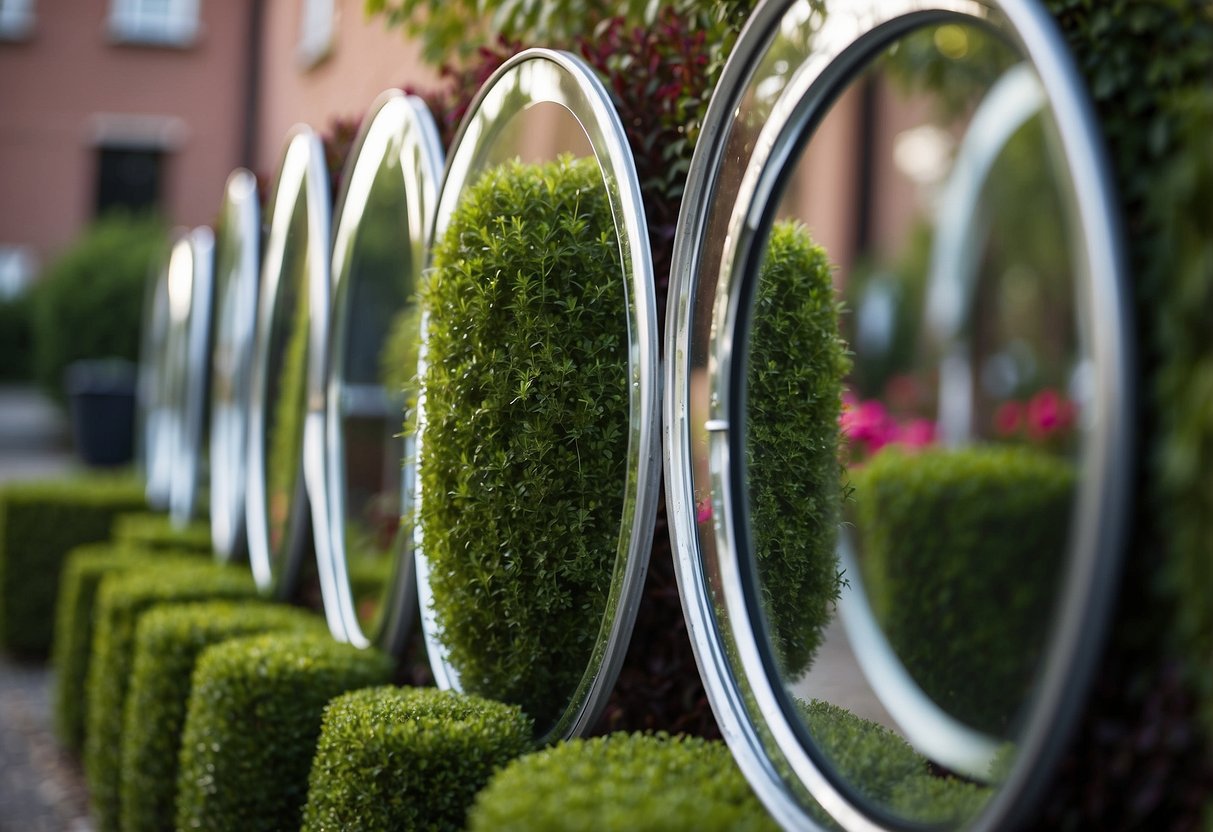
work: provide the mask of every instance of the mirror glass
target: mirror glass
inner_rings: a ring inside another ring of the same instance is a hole
[[[330,560],[336,597],[326,606],[336,611],[339,628],[350,642],[363,646],[373,643],[399,655],[416,610],[412,550],[412,511],[416,454],[417,361],[421,335],[418,284],[427,253],[426,239],[433,216],[441,174],[441,150],[434,122],[423,102],[395,91],[384,94],[373,106],[355,143],[347,172],[333,249],[334,300],[326,399],[327,504],[330,515]]]
[[[168,289],[168,272],[173,246],[166,241],[162,262],[150,273],[145,292],[142,325],[138,382],[139,453],[148,505],[155,510],[164,510],[168,508],[171,449],[167,447],[166,419],[168,400],[163,386],[165,351],[169,322]]]
[[[180,427],[170,494],[170,518],[175,525],[183,527],[194,518],[201,489],[205,487],[206,462],[204,442],[209,386],[214,254],[214,235],[209,227],[199,227],[189,234],[192,275],[189,308],[184,337],[184,368],[180,401]]]
[[[247,555],[247,539],[244,522],[248,440],[247,434],[253,349],[259,279],[260,233],[260,209],[255,175],[241,168],[229,177],[217,227],[215,258],[215,324],[211,363],[211,381],[209,461],[211,535],[217,559],[242,561]]]
[[[683,601],[722,640],[720,668],[741,678],[733,689],[743,766],[772,811],[853,828],[965,827],[981,814],[1018,811],[1003,784],[1021,785],[1043,764],[1063,690],[1084,684],[1079,648],[1104,623],[1099,562],[1115,563],[1121,520],[1098,508],[1120,500],[1125,418],[1123,300],[1105,184],[1084,168],[1101,151],[1067,87],[1056,105],[1024,40],[994,4],[835,3],[776,3],[761,10],[747,48],[748,68],[723,83],[735,102],[714,168],[716,197],[699,217],[702,282],[685,304],[674,303],[672,355],[684,349],[689,363],[673,380],[685,405],[686,454],[679,528],[703,566],[682,583],[703,593]]]
[[[274,196],[262,273],[257,329],[250,435],[253,443],[247,516],[251,566],[260,587],[278,596],[292,593],[303,561],[312,554],[312,527],[304,475],[304,441],[308,407],[309,361],[318,298],[326,304],[328,293],[328,219],[330,210],[322,147],[314,132],[297,127],[288,143]]]
[[[566,54],[535,50],[513,57],[483,88],[460,131],[440,197],[431,272],[422,290],[424,335],[419,460],[418,583],[430,657],[438,683],[518,704],[535,719],[538,738],[545,741],[586,731],[605,702],[626,649],[650,548],[657,492],[655,307],[645,225],[631,155],[605,90],[580,61]]]

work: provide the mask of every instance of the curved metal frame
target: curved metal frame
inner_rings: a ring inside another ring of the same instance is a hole
[[[747,305],[777,196],[800,147],[846,84],[877,54],[898,36],[928,23],[966,20],[993,28],[1021,52],[1040,77],[1057,129],[1056,142],[1071,171],[1072,204],[1082,238],[1084,266],[1077,291],[1086,304],[1085,330],[1095,365],[1093,426],[1080,480],[1073,548],[1035,702],[1018,743],[1020,752],[1006,779],[972,824],[975,829],[1003,828],[1024,820],[1051,773],[1086,694],[1111,606],[1123,540],[1133,455],[1131,341],[1116,202],[1090,104],[1053,21],[1032,0],[829,0],[810,56],[786,85],[748,159],[725,154],[740,103],[790,8],[803,15],[801,26],[815,15],[806,4],[777,0],[757,9],[729,60],[712,101],[691,169],[676,238],[667,334],[666,450],[672,538],[683,604],[701,673],[724,736],[755,791],[786,828],[819,828],[806,809],[812,799],[847,829],[870,830],[910,825],[862,801],[837,775],[817,747],[802,742],[803,728],[788,711],[777,675],[756,635],[763,630],[752,565],[738,553],[747,549],[747,515],[741,457],[744,446],[744,341]],[[702,284],[717,291],[708,345],[710,388],[707,392],[707,439],[696,445],[691,432],[691,356],[704,347],[695,302]],[[707,447],[715,522],[715,562],[706,565],[696,525],[694,460]],[[723,190],[728,213],[725,250],[704,254],[705,237]],[[730,162],[746,169],[740,185],[721,174]],[[723,589],[723,610],[716,612],[716,589]],[[719,586],[710,577],[711,566],[719,569]]]
[[[276,182],[262,271],[256,331],[248,432],[250,457],[246,485],[246,516],[250,563],[256,584],[264,594],[286,599],[295,591],[308,544],[307,535],[322,532],[309,517],[307,494],[323,487],[323,449],[322,412],[318,394],[322,389],[323,367],[318,366],[327,329],[330,290],[328,249],[331,205],[322,144],[310,127],[298,125],[290,133]],[[267,448],[266,444],[268,365],[272,323],[279,292],[287,232],[296,201],[302,192],[306,197],[307,253],[305,286],[299,287],[308,297],[307,401],[301,442],[302,470],[289,511],[281,568],[276,569],[270,545],[266,481]]]
[[[348,572],[344,530],[345,516],[345,447],[341,424],[346,387],[343,375],[346,334],[356,312],[349,304],[350,273],[348,265],[375,176],[387,154],[395,154],[401,165],[401,186],[407,195],[409,227],[401,229],[400,245],[423,255],[415,264],[414,279],[420,281],[441,177],[443,152],[434,121],[423,100],[391,89],[374,100],[362,125],[347,165],[334,234],[331,272],[333,276],[333,317],[329,340],[325,389],[325,485],[319,500],[313,497],[312,515],[327,512],[328,538],[317,538],[317,557],[321,567],[321,588],[330,627],[340,638],[361,648],[373,644],[393,655],[401,654],[417,608],[411,540],[401,533],[393,544],[395,564],[384,599],[385,609],[374,632],[366,632],[358,618]],[[402,483],[402,515],[411,514],[415,464],[409,464],[406,452]]]
[[[138,406],[139,461],[145,484],[145,496],[150,507],[157,510],[168,510],[171,464],[171,450],[165,446],[165,400],[163,390],[165,350],[169,321],[168,294],[168,268],[175,240],[166,242],[162,262],[149,276],[145,292],[141,340],[141,352],[137,386]]]
[[[227,179],[221,217],[219,247],[234,245],[238,250],[230,273],[219,273],[225,259],[216,258],[214,318],[216,323],[212,350],[210,420],[210,519],[212,544],[217,559],[224,562],[247,559],[248,547],[245,519],[245,482],[247,475],[248,415],[250,408],[252,359],[258,303],[260,245],[261,241],[260,210],[256,178],[249,170],[237,169]]]
[[[613,687],[627,649],[647,569],[659,490],[659,415],[660,385],[654,289],[646,222],[631,152],[618,116],[602,83],[581,60],[567,53],[531,48],[509,59],[481,88],[462,123],[447,165],[432,239],[439,240],[471,175],[478,172],[498,135],[515,111],[505,112],[507,101],[515,107],[515,96],[524,96],[524,107],[548,102],[563,107],[580,123],[602,170],[616,226],[628,300],[629,333],[630,415],[628,451],[629,469],[616,561],[605,613],[590,663],[569,705],[553,729],[539,739],[542,743],[582,734],[592,726]],[[431,603],[427,562],[418,528],[415,553],[421,615],[431,666],[439,687],[461,689],[457,669],[450,665]],[[419,398],[418,457],[424,458],[424,388]],[[423,312],[422,370],[425,365],[424,333],[427,321]],[[419,488],[418,503],[427,497]]]
[[[189,235],[192,273],[190,298],[185,337],[185,349],[181,396],[176,405],[180,408],[174,465],[171,478],[169,501],[170,518],[173,525],[180,528],[186,526],[194,517],[203,473],[204,439],[209,384],[211,323],[214,273],[214,237],[210,227],[195,228]]]

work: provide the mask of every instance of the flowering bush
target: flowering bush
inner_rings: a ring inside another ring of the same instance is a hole
[[[851,464],[864,461],[886,446],[896,444],[911,449],[918,449],[934,444],[936,436],[936,425],[931,420],[919,417],[898,418],[884,402],[876,399],[860,400],[849,390],[842,395],[842,411],[839,418],[841,431],[848,444],[844,455]]]
[[[1004,439],[1026,439],[1036,444],[1052,443],[1066,439],[1075,425],[1077,410],[1075,404],[1052,388],[1044,388],[1025,401],[1009,400],[1000,405],[995,414],[995,429],[998,436]]]

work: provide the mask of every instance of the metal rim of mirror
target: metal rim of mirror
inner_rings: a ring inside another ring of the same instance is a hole
[[[344,372],[348,328],[356,323],[357,309],[353,309],[351,260],[376,173],[392,153],[400,167],[400,187],[408,197],[408,226],[399,230],[398,245],[417,260],[413,273],[418,279],[425,264],[429,233],[442,172],[443,152],[434,120],[422,99],[389,89],[373,102],[352,147],[335,221],[331,272],[333,276],[332,324],[327,342],[327,376],[324,388],[325,481],[323,501],[313,502],[312,511],[327,511],[328,537],[317,541],[317,557],[321,565],[321,588],[330,628],[344,640],[360,647],[374,645],[397,657],[402,651],[417,608],[411,535],[398,533],[391,550],[394,564],[383,599],[384,609],[374,627],[366,628],[359,620],[349,572],[345,530],[346,507],[345,476],[347,462],[341,422],[346,394]],[[412,502],[412,465],[402,461],[401,515],[408,516]]]
[[[603,85],[583,61],[569,53],[531,48],[508,59],[480,89],[461,125],[448,160],[438,204],[433,240],[440,239],[465,188],[481,169],[506,123],[520,110],[543,102],[561,106],[577,120],[603,173],[620,246],[628,308],[630,422],[628,438],[628,471],[623,514],[611,586],[593,654],[574,695],[553,728],[537,738],[542,743],[583,734],[592,726],[612,690],[629,643],[644,582],[655,521],[659,488],[660,457],[658,428],[660,387],[654,285],[646,222],[632,154],[618,116]],[[439,688],[461,690],[458,669],[450,664],[432,607],[423,539],[419,531],[415,548],[417,581],[423,630],[431,666]],[[419,405],[418,456],[424,461],[425,393],[422,389]],[[418,489],[418,503],[427,499],[423,489]],[[422,366],[424,370],[426,346],[422,342]],[[423,311],[423,334],[427,314]]]
[[[227,180],[220,216],[215,263],[214,343],[212,349],[210,417],[209,430],[210,480],[209,504],[212,544],[217,559],[223,562],[242,561],[248,556],[245,524],[245,488],[248,440],[247,436],[251,372],[258,299],[261,233],[259,196],[255,174],[239,168]]]
[[[256,584],[264,595],[288,599],[296,590],[314,531],[307,495],[322,488],[322,434],[319,422],[321,415],[314,396],[321,383],[317,357],[321,355],[327,327],[327,309],[329,294],[329,247],[331,206],[323,146],[317,134],[307,125],[298,125],[289,132],[270,204],[270,221],[262,264],[251,385],[248,431],[249,462],[246,483],[246,522],[250,564]],[[270,349],[290,224],[298,199],[306,199],[305,285],[300,287],[309,302],[306,391],[300,447],[301,469],[289,507],[279,567],[271,545],[267,471],[268,451],[267,442]]]
[[[167,336],[169,327],[168,270],[177,239],[182,232],[177,232],[166,242],[159,263],[150,273],[145,289],[138,377],[138,460],[145,486],[145,497],[152,510],[168,510],[169,500],[171,455],[164,443],[169,436],[165,430],[166,402],[162,389]]]
[[[1060,592],[1061,612],[1051,634],[1034,703],[1019,740],[1020,752],[1001,787],[972,821],[972,828],[992,830],[1023,821],[1050,776],[1087,693],[1100,640],[1107,625],[1120,561],[1133,460],[1133,350],[1116,203],[1091,105],[1053,21],[1033,0],[827,0],[823,8],[841,18],[803,69],[797,100],[774,116],[742,163],[746,177],[738,184],[734,158],[724,155],[738,109],[789,10],[805,4],[776,0],[757,8],[730,57],[711,103],[691,167],[676,236],[666,345],[665,448],[671,535],[682,601],[699,667],[725,740],[761,800],[785,828],[821,828],[808,812],[805,799],[814,800],[847,830],[874,830],[902,825],[862,801],[827,765],[819,749],[802,743],[755,633],[762,631],[749,566],[739,549],[746,544],[744,483],[740,471],[744,419],[737,393],[742,362],[732,359],[743,282],[754,279],[755,243],[769,221],[780,174],[846,83],[896,38],[930,22],[969,22],[993,30],[1016,47],[1037,74],[1060,136],[1061,155],[1068,167],[1087,269],[1083,289],[1097,412],[1081,474],[1074,533]],[[717,518],[713,535],[725,598],[714,598],[697,530],[695,462],[705,448],[711,456],[711,494]],[[715,332],[708,336],[695,322],[697,296],[708,288],[716,292]],[[691,391],[691,355],[706,352],[714,396]],[[715,209],[727,219],[725,250],[705,254],[703,246]],[[696,446],[689,417],[697,401],[708,414],[707,437]],[[721,601],[729,621],[722,625],[715,607]]]

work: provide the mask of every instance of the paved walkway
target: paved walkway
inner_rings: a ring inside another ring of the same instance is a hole
[[[87,796],[78,762],[62,751],[53,736],[50,711],[52,676],[46,664],[20,664],[0,655],[0,832],[89,832],[93,827],[88,815]],[[68,446],[68,433],[65,419],[54,405],[29,387],[0,386],[0,483],[62,476],[76,466]]]

